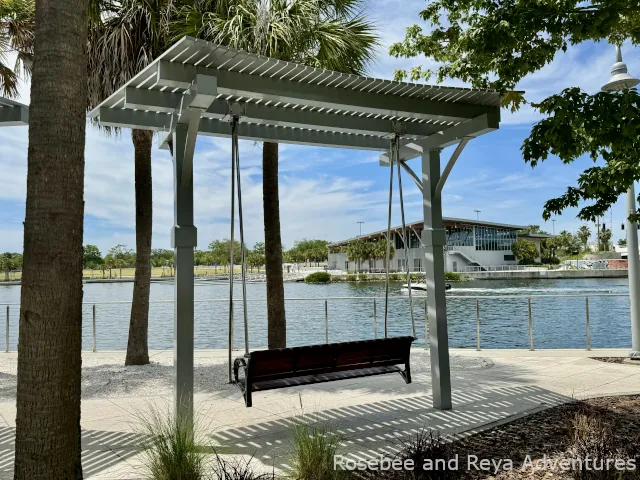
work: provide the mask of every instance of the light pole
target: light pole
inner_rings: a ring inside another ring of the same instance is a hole
[[[632,351],[630,353],[630,358],[640,360],[640,291],[640,260],[636,222],[629,221],[628,216],[637,213],[634,184],[632,183],[628,190],[626,199],[627,215],[626,225],[628,268],[629,291],[630,297]],[[602,87],[602,91],[622,91],[636,86],[640,81],[628,74],[626,65],[622,60],[622,56],[620,46],[616,46],[616,62],[612,67],[610,80]]]
[[[476,213],[477,217],[477,221],[479,221],[479,213],[481,213],[481,210],[475,209],[474,212]]]
[[[556,219],[552,219],[551,222],[552,220],[552,226],[554,236],[555,234],[555,225]]]
[[[359,224],[359,236],[363,235],[362,234],[362,224],[366,223],[362,221],[358,221],[357,223]]]

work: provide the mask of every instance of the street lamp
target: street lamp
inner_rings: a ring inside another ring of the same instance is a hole
[[[552,221],[553,234],[555,235],[555,225],[556,219],[552,219],[551,221]]]
[[[359,236],[363,235],[362,234],[362,224],[366,223],[362,221],[358,221],[357,223],[359,224]]]
[[[640,258],[636,222],[630,222],[627,215],[627,242],[628,274],[630,301],[632,349],[630,353],[630,358],[640,360],[640,293]],[[629,89],[637,85],[640,81],[628,74],[627,67],[623,61],[620,46],[616,46],[616,63],[612,66],[610,80],[602,87],[602,91],[619,91]],[[634,184],[632,183],[627,192],[626,203],[628,216],[637,212]]]
[[[481,210],[475,209],[474,211],[477,215],[477,221],[479,221],[479,213],[481,213]]]

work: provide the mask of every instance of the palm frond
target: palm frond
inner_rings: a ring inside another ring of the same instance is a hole
[[[0,91],[3,96],[11,98],[18,96],[17,84],[18,86],[18,80],[17,76],[12,69],[0,62]]]
[[[0,62],[2,62],[2,73],[0,73],[0,89],[5,96],[16,96],[19,74],[22,73],[26,76],[30,75],[33,55],[33,51],[35,20],[35,7],[34,0],[3,0],[0,4]],[[9,53],[16,54],[16,62],[14,68],[10,69],[6,64]]]
[[[196,0],[183,5],[171,24],[174,40],[183,35],[193,36],[231,47],[276,58],[334,70],[347,73],[363,74],[372,60],[379,42],[375,27],[362,13],[365,2],[361,0]]]

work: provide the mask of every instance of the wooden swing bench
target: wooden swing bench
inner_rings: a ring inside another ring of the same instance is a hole
[[[410,349],[415,337],[409,336],[326,344],[250,352],[234,360],[234,373],[235,383],[241,388],[247,408],[252,406],[252,392],[341,380],[391,373],[400,373],[407,384],[411,383],[410,362]],[[243,378],[238,377],[241,368],[244,374]],[[405,365],[403,369],[398,365]]]

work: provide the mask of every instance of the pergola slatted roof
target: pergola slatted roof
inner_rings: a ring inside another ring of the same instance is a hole
[[[29,115],[28,106],[12,100],[0,97],[0,126],[15,126],[28,125]]]
[[[216,77],[215,97],[203,111],[199,134],[218,136],[229,136],[229,103],[242,102],[244,111],[240,136],[248,139],[386,151],[394,130],[394,123],[402,123],[405,145],[434,135],[483,116],[494,129],[499,121],[500,96],[497,92],[409,83],[345,74],[251,54],[189,37],[184,37],[88,114],[106,125],[148,129],[170,133],[177,123],[183,123],[182,115],[189,105],[185,100],[194,90],[194,80],[197,76]]]

